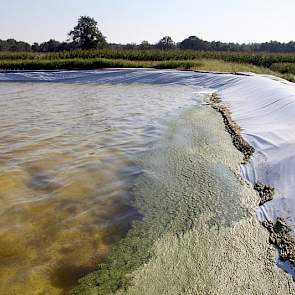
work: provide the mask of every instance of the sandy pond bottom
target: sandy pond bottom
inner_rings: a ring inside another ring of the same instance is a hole
[[[135,84],[128,85],[29,83],[1,83],[0,88],[0,182],[1,220],[0,233],[0,294],[67,294],[84,274],[94,271],[97,264],[109,256],[101,270],[84,277],[74,291],[77,294],[202,294],[295,294],[295,286],[291,277],[275,266],[275,250],[268,244],[268,233],[256,220],[255,211],[260,199],[252,188],[241,179],[239,166],[244,157],[233,147],[231,138],[225,130],[221,116],[209,106],[199,104],[204,96],[196,94],[198,90],[191,87]],[[136,219],[140,220],[130,229],[131,222]]]

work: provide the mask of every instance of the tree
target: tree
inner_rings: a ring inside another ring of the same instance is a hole
[[[199,50],[208,50],[210,46],[209,42],[201,40],[201,39],[195,36],[191,36],[181,42],[179,46],[182,49]]]
[[[39,44],[36,42],[35,41],[31,47],[32,51],[37,52],[40,50]]]
[[[166,36],[162,38],[156,45],[157,48],[166,50],[175,48],[175,43],[170,36]]]
[[[94,18],[93,18],[86,16],[82,16],[78,19],[78,23],[74,28],[69,34],[70,37],[77,46],[78,47],[84,49],[90,49],[101,48],[105,47],[107,43],[105,38],[99,30],[97,26],[97,23]]]
[[[144,40],[144,42],[143,40],[139,46],[139,49],[146,50],[151,49],[152,46],[148,41]]]
[[[49,39],[51,40],[41,43],[42,44],[35,43],[32,45],[32,49],[33,51],[48,52],[57,52],[67,50],[71,50],[76,49],[76,47],[75,43],[71,42],[72,43],[64,42],[60,42],[53,39]]]
[[[136,43],[127,43],[124,47],[125,49],[130,50],[135,50],[137,47]]]
[[[59,51],[60,43],[60,42],[53,39],[50,39],[49,41],[41,43],[39,46],[39,51],[44,52],[55,52]]]
[[[23,52],[27,51],[31,51],[31,45],[25,42],[21,41],[17,41],[14,39],[9,39],[5,40],[0,40],[0,51],[12,51],[19,52],[23,51]]]

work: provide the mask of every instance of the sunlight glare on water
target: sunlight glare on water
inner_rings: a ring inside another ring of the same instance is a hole
[[[196,104],[193,88],[178,86],[138,85],[39,83],[0,83],[0,90],[0,277],[0,294],[65,294],[72,288],[79,277],[95,269],[96,265],[108,254],[111,245],[122,237],[128,230],[132,221],[140,216],[131,205],[133,180],[142,171],[136,160],[137,156],[149,148],[150,144],[157,140],[165,128],[165,120],[187,107]]]

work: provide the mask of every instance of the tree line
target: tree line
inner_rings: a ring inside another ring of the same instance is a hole
[[[143,41],[139,44],[134,43],[126,44],[107,43],[106,39],[97,27],[97,22],[92,18],[87,16],[83,16],[78,19],[78,23],[68,35],[69,39],[66,41],[62,42],[52,39],[42,43],[35,43],[32,45],[26,42],[13,40],[15,39],[0,40],[0,51],[23,52],[56,52],[68,50],[83,49],[97,49],[108,48],[112,49],[145,50],[155,49],[166,50],[190,50],[243,52],[271,52],[288,53],[295,52],[295,42],[291,41],[287,43],[283,43],[275,41],[260,43],[238,44],[240,43],[229,43],[217,41],[210,42],[199,38],[196,36],[190,36],[182,41],[180,42],[176,42],[169,36],[165,36],[155,44],[151,44],[147,41]]]

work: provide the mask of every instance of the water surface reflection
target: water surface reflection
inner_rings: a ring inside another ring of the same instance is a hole
[[[138,213],[132,207],[132,183],[141,170],[135,158],[147,149],[165,130],[165,122],[177,112],[195,103],[192,88],[179,86],[133,85],[114,85],[43,83],[0,83],[0,260],[0,294],[61,294],[70,290],[79,277],[95,268],[95,265],[107,255],[111,245],[125,234],[134,218],[138,218]]]

